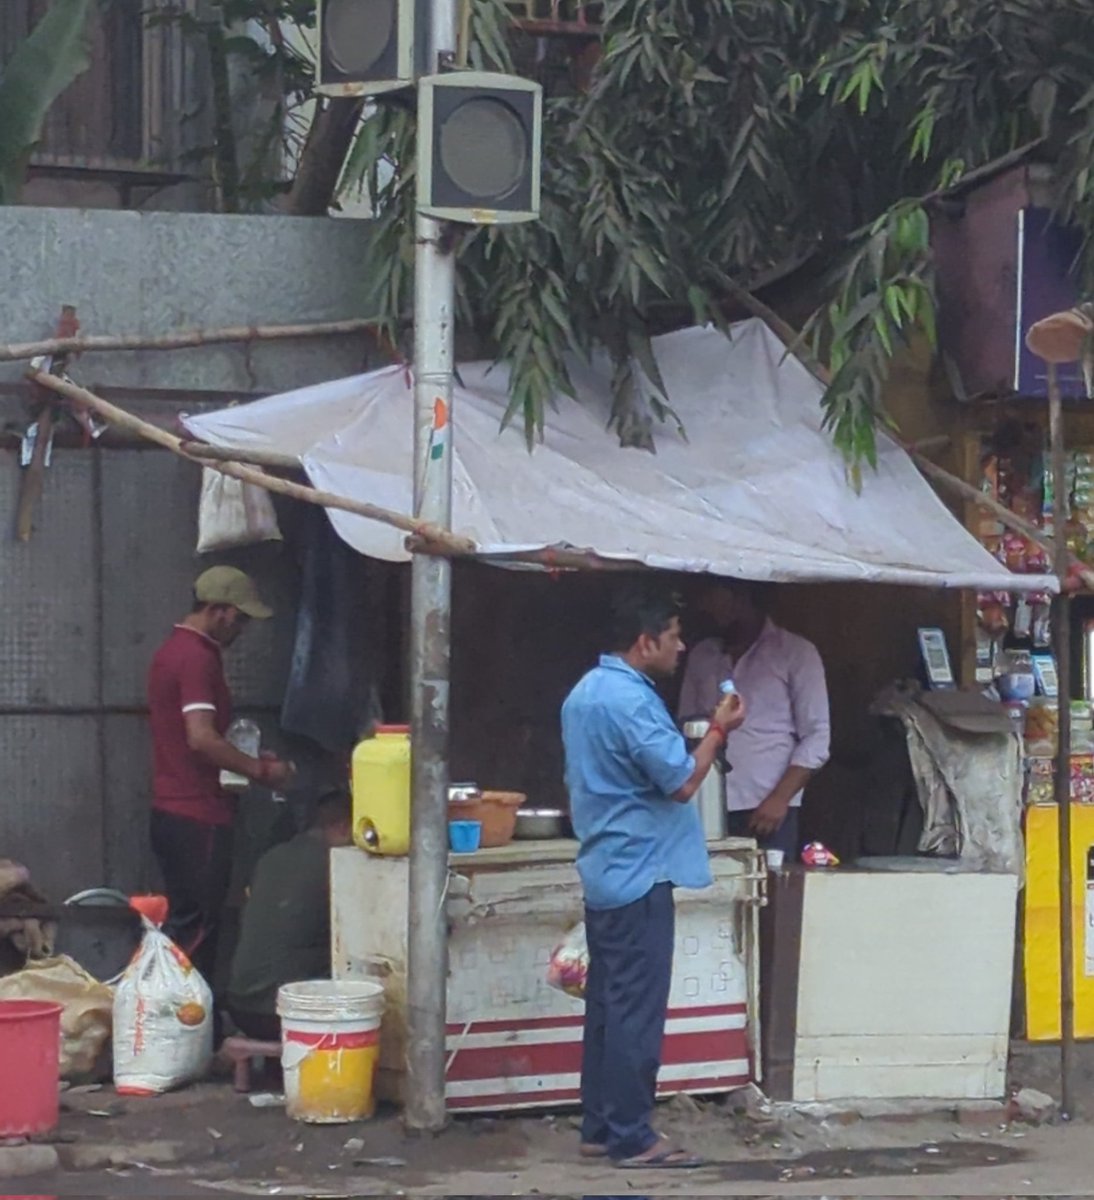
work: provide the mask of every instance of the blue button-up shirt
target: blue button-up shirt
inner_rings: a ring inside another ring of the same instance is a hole
[[[712,883],[704,835],[696,807],[670,799],[694,773],[695,762],[650,679],[615,655],[608,655],[575,686],[562,707],[562,729],[572,821],[580,846],[577,863],[589,909],[615,909],[638,900],[657,884],[665,881],[681,887],[700,888]]]

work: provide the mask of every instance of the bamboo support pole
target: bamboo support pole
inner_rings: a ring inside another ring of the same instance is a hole
[[[905,450],[923,473],[962,498],[980,506],[991,513],[1005,526],[1022,535],[1045,550],[1054,566],[1058,563],[1056,540],[1047,536],[1043,530],[1022,518],[970,484],[940,467],[911,446],[905,446]],[[1065,560],[1069,567],[1076,570],[1085,587],[1094,589],[1094,569],[1065,548]],[[1063,588],[1067,571],[1060,579]]]
[[[32,370],[27,378],[57,393],[78,406],[92,411],[105,421],[134,433],[188,460],[272,492],[326,508],[344,511],[386,524],[437,546],[453,557],[473,557],[477,550],[473,541],[398,512],[269,475],[254,467],[193,457],[185,451],[182,439],[131,414],[70,381]]]
[[[270,451],[217,446],[190,440],[181,440],[181,450],[187,457],[224,462],[231,462],[276,470],[300,471],[302,467],[299,458]],[[204,465],[213,465],[212,461]]]
[[[240,342],[285,340],[359,333],[377,328],[378,322],[373,319],[349,319],[339,321],[304,323],[294,325],[244,326],[204,330],[199,329],[158,336],[139,335],[117,335],[58,337],[35,342],[0,345],[0,361],[28,360],[43,355],[75,354],[92,352],[170,350]]]
[[[570,547],[547,547],[536,550],[506,552],[490,554],[477,551],[474,556],[478,561],[495,565],[525,565],[541,567],[549,571],[555,570],[562,571],[584,570],[607,572],[647,571],[651,569],[644,564],[633,560],[619,560],[606,558],[589,549]],[[445,547],[434,543],[427,539],[412,537],[407,540],[407,548],[416,553],[435,556],[445,556],[450,554]]]
[[[1053,604],[1053,636],[1058,682],[1058,738],[1054,786],[1054,796],[1057,809],[1059,878],[1058,883],[1060,927],[1061,1111],[1068,1118],[1074,1115],[1075,1043],[1074,943],[1071,830],[1071,604],[1069,595],[1061,594]],[[1053,505],[1054,527],[1058,535],[1056,569],[1060,571],[1066,559],[1062,534],[1069,516],[1062,409],[1056,362],[1048,361],[1048,381],[1051,467],[1054,488]]]

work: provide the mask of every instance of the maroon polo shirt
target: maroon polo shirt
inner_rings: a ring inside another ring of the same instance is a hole
[[[191,749],[187,742],[184,714],[204,710],[213,713],[216,730],[225,735],[231,719],[231,698],[224,674],[219,644],[204,634],[185,625],[178,625],[153,657],[148,676],[148,698],[154,759],[153,808],[213,825],[229,825],[234,817],[234,801],[219,787],[219,769]]]

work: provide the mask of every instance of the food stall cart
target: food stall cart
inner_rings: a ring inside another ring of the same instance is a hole
[[[448,895],[447,1102],[449,1109],[502,1111],[578,1101],[583,1004],[546,984],[549,954],[582,917],[582,891],[574,864],[577,842],[561,840],[520,842],[450,858]],[[758,915],[767,880],[766,868],[751,839],[726,839],[709,844],[715,886],[700,892],[678,891],[675,957],[659,1093],[723,1093],[756,1077],[759,1029]],[[405,1075],[408,860],[346,848],[332,852],[332,935],[334,976],[340,979],[382,976],[387,994],[377,1089],[380,1098],[401,1101]]]
[[[706,327],[656,337],[653,351],[688,440],[658,432],[656,457],[621,449],[603,420],[611,407],[609,375],[598,361],[575,376],[580,402],[559,395],[532,456],[517,429],[497,430],[509,402],[507,370],[497,363],[464,364],[453,412],[452,453],[458,477],[452,524],[481,562],[454,585],[452,719],[453,778],[488,779],[551,804],[562,803],[556,714],[566,692],[595,659],[593,588],[612,576],[592,570],[585,588],[551,577],[552,594],[536,611],[521,571],[507,571],[504,590],[473,575],[487,566],[560,565],[629,564],[641,568],[800,584],[819,589],[798,615],[823,623],[812,639],[830,652],[832,700],[865,710],[877,687],[907,668],[900,653],[918,626],[949,623],[948,607],[926,622],[909,614],[941,589],[1046,594],[1059,586],[1053,575],[1016,576],[952,516],[900,446],[881,433],[876,468],[864,474],[861,493],[847,487],[846,466],[822,424],[823,387],[766,325],[756,319],[734,326],[732,339]],[[543,1103],[547,1093],[575,1096],[579,1006],[543,983],[548,954],[580,915],[572,845],[529,844],[456,862],[449,894],[449,1100],[469,1107]],[[216,445],[297,456],[314,484],[336,494],[411,512],[414,480],[411,427],[406,415],[411,383],[402,367],[390,367],[190,420],[189,431]],[[667,1088],[719,1091],[745,1072],[724,1065],[750,1059],[731,1039],[726,1004],[746,1004],[746,1047],[758,1038],[746,937],[732,944],[746,964],[734,991],[703,940],[710,928],[741,928],[759,889],[752,850],[726,843],[715,846],[716,871],[745,893],[724,904],[687,896],[682,906],[672,1003],[686,1076],[662,1076]],[[345,849],[334,856],[334,960],[336,973],[387,971],[390,1008],[380,1087],[397,1096],[404,1046],[408,863]],[[403,526],[387,526],[332,508],[330,521],[343,541],[363,555],[395,563],[410,558]],[[527,763],[557,763],[528,781],[501,777],[501,748],[523,747],[532,727],[549,732]],[[835,963],[846,949],[838,928],[825,925],[808,949]],[[1013,942],[1015,908],[1002,887],[993,894],[994,920]],[[991,971],[991,994],[1010,999],[1011,972],[1005,964]],[[920,886],[938,897],[953,896],[945,876],[928,876]],[[704,1048],[712,1019],[726,1036],[724,1052]],[[871,886],[900,895],[901,880],[880,874]],[[683,974],[687,956],[711,955],[699,973]],[[891,970],[894,958],[882,956],[873,971]],[[552,1049],[533,1055],[538,1038]]]

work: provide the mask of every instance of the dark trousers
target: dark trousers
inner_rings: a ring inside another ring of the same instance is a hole
[[[674,941],[674,906],[672,884],[660,883],[639,900],[620,908],[598,911],[586,909],[586,927],[589,952],[581,1082],[583,1112],[582,1141],[606,1146],[610,1156],[617,1160],[642,1153],[658,1140],[651,1124],[671,979]]]
[[[231,826],[218,826],[154,810],[151,815],[151,845],[160,867],[169,906],[169,915],[163,931],[185,952],[208,983],[213,988],[221,915],[226,900],[231,874],[233,832]]]
[[[274,1014],[243,1009],[229,1003],[228,1012],[233,1022],[244,1036],[257,1040],[281,1042],[281,1027],[280,1018]]]
[[[771,849],[783,850],[786,858],[786,866],[799,861],[802,848],[799,839],[800,808],[792,807],[788,811],[780,828],[768,837],[757,839],[759,848],[764,850]],[[750,810],[730,811],[728,815],[727,834],[732,837],[753,837],[748,827],[752,814]]]

